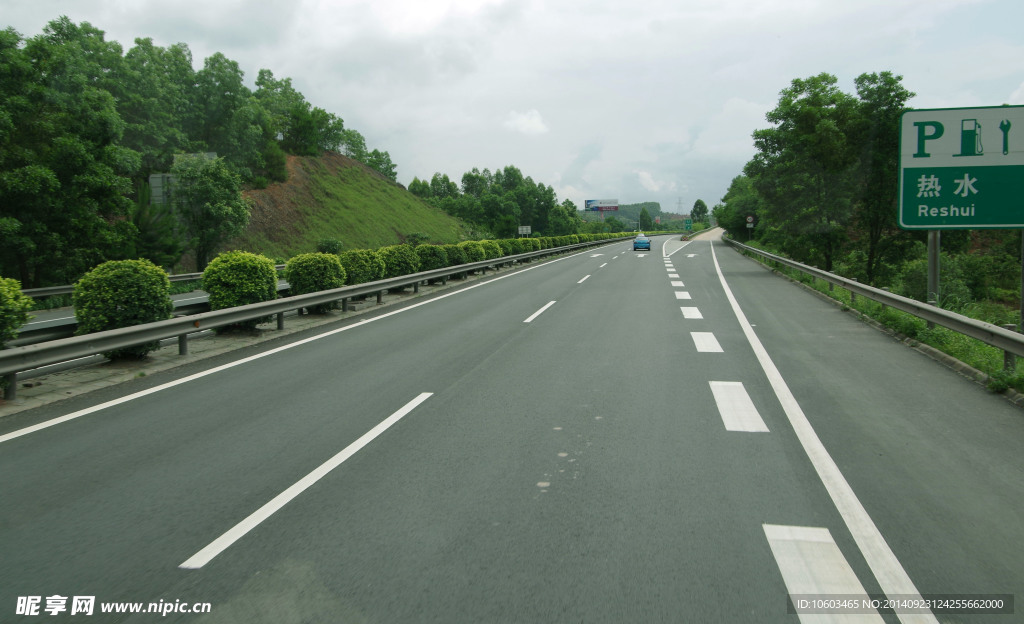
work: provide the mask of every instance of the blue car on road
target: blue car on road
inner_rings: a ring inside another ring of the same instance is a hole
[[[633,251],[644,249],[643,250],[651,251],[651,243],[650,239],[641,233],[634,239],[633,244]]]

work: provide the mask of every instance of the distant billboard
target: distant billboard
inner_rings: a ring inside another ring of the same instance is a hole
[[[618,199],[600,199],[598,200],[585,200],[585,211],[618,211],[619,207]]]

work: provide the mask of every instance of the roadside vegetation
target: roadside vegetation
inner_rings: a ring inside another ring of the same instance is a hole
[[[217,52],[205,59],[202,69],[194,70],[191,50],[183,42],[163,48],[142,37],[127,52],[95,26],[61,17],[49,23],[40,34],[26,38],[11,27],[0,32],[0,275],[16,277],[25,288],[73,283],[93,267],[109,260],[145,258],[171,269],[186,252],[200,271],[223,243],[240,232],[248,222],[249,210],[241,196],[241,188],[261,188],[286,180],[288,156],[317,156],[328,151],[342,153],[364,164],[386,180],[396,180],[396,168],[387,152],[369,148],[358,131],[345,127],[341,118],[309,103],[287,78],[276,78],[269,69],[259,70],[254,90],[247,87],[238,63]],[[157,173],[163,194],[155,194],[149,180]]]
[[[738,241],[920,301],[927,301],[927,232],[900,230],[897,220],[899,118],[913,94],[902,87],[902,77],[884,72],[860,75],[855,81],[856,94],[843,93],[835,76],[825,73],[795,81],[781,93],[777,106],[765,116],[771,126],[753,133],[756,153],[711,212],[719,225]],[[1020,325],[1021,233],[1014,230],[942,231],[938,306],[995,325]],[[1002,352],[940,328],[927,329],[923,322],[859,298],[855,304],[844,303],[874,317],[904,335],[933,346],[990,375],[993,389],[1010,386],[1024,391],[1024,376],[1015,371],[1003,372]],[[837,289],[833,296],[849,298],[849,293]]]

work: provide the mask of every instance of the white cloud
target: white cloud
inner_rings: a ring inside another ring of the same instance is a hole
[[[666,210],[688,209],[698,197],[713,205],[753,154],[751,132],[768,125],[764,117],[792,80],[826,72],[836,75],[843,90],[853,94],[857,74],[890,70],[904,76],[904,87],[919,94],[909,105],[926,108],[1024,103],[1024,43],[1018,34],[1024,11],[1021,0],[771,0],[646,0],[642,3],[619,0],[430,0],[182,0],[184,8],[169,13],[155,0],[38,0],[5,3],[4,22],[29,37],[39,34],[46,22],[65,14],[75,22],[88,21],[129,50],[135,37],[152,37],[157,45],[188,44],[198,67],[209,53],[220,52],[239,63],[249,85],[262,67],[289,78],[310,102],[343,118],[346,127],[361,131],[370,147],[389,151],[402,183],[441,172],[456,180],[473,167],[494,169],[513,164],[537,182],[555,186],[560,200],[617,197],[624,203],[656,201]]]
[[[547,133],[548,129],[537,109],[531,109],[522,113],[514,111],[510,112],[504,123],[504,127],[512,131],[528,135],[537,135]]]

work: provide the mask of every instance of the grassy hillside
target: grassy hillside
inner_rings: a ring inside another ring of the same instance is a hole
[[[253,202],[250,224],[245,233],[229,246],[259,253],[283,260],[299,253],[315,251],[317,241],[326,238],[342,240],[345,249],[372,248],[404,242],[409,233],[423,233],[433,243],[448,243],[480,237],[460,221],[426,204],[401,187],[354,160],[335,153],[328,152],[319,157],[288,157],[288,182],[270,185],[267,189],[248,191],[244,195]]]

